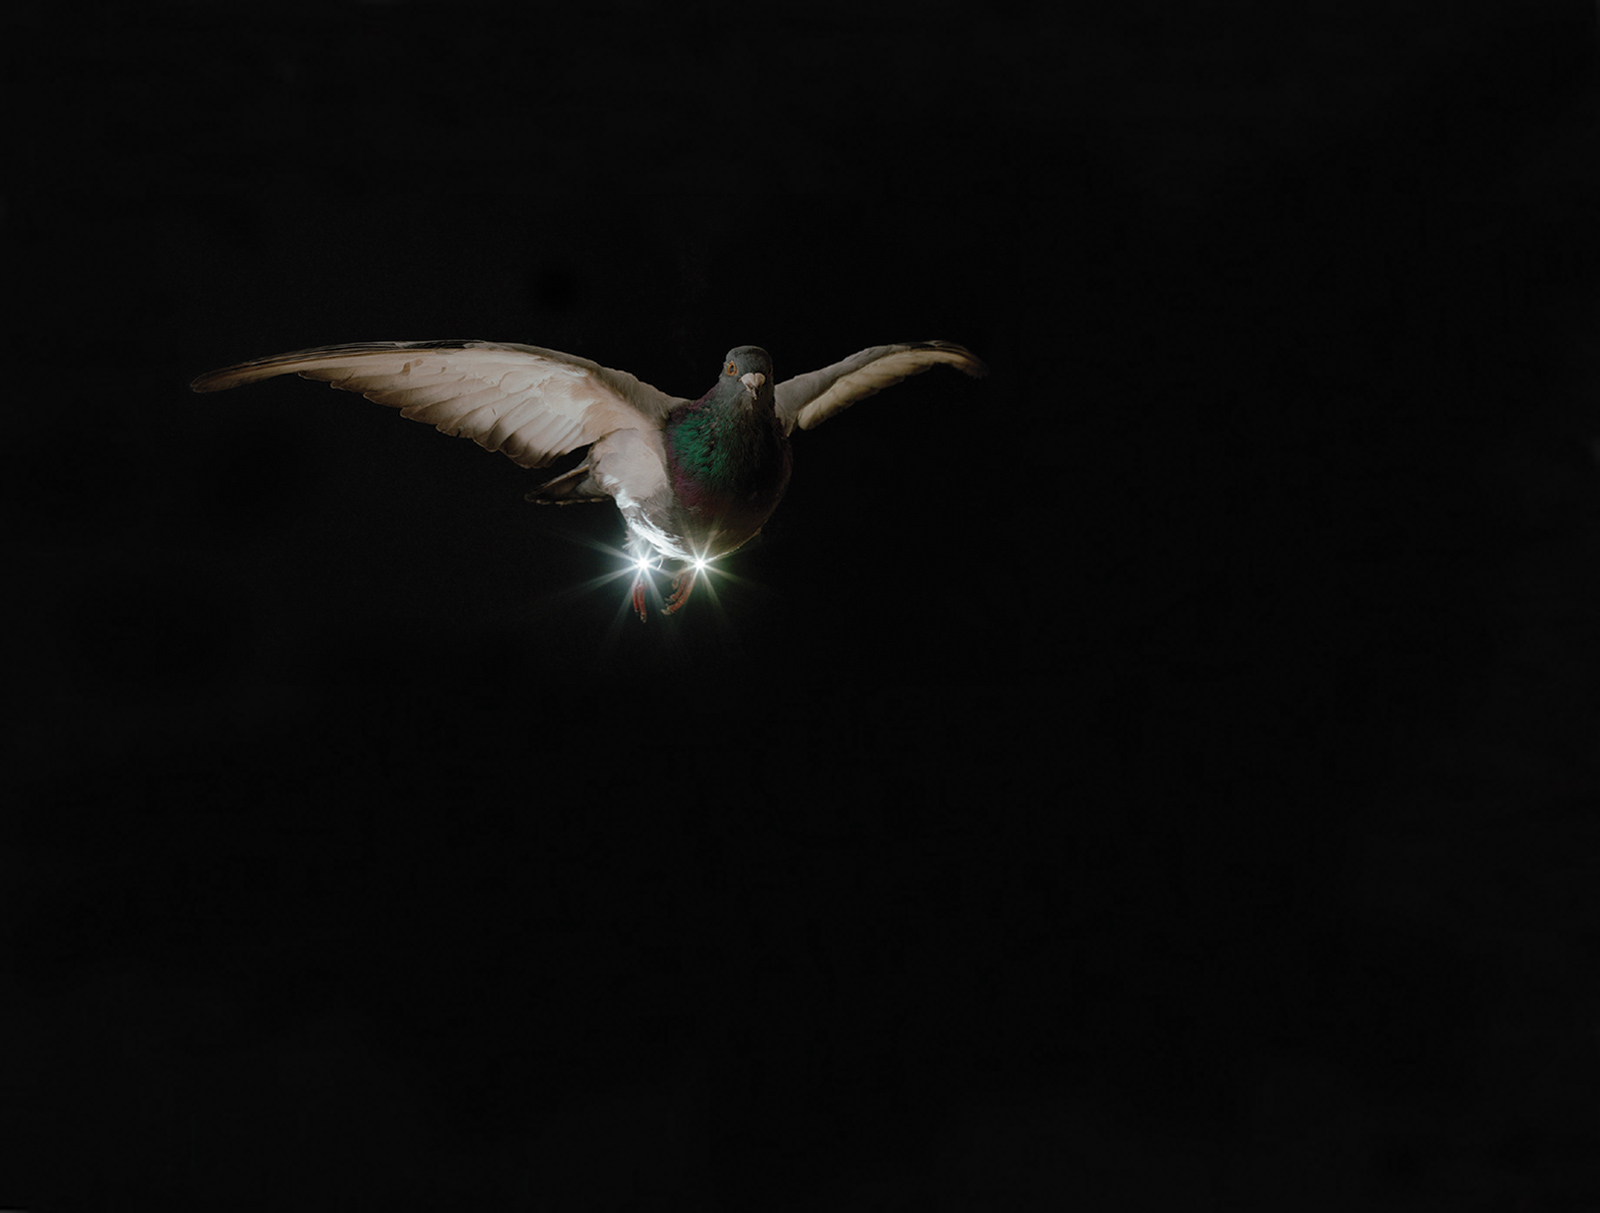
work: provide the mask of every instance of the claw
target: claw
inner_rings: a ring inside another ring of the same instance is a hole
[[[668,599],[662,613],[668,615],[674,614],[687,603],[697,578],[694,568],[687,568],[674,576],[672,584],[672,593]]]
[[[632,586],[632,605],[642,623],[648,619],[645,601],[644,572],[641,570],[635,574]]]

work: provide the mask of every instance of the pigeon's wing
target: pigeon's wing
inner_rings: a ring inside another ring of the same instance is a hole
[[[795,428],[809,429],[858,401],[900,381],[939,364],[952,365],[972,376],[986,375],[987,367],[966,348],[949,342],[931,341],[871,347],[828,367],[786,380],[776,386],[777,412],[787,434]]]
[[[201,375],[191,385],[196,392],[219,390],[291,373],[323,381],[400,410],[402,416],[433,425],[445,434],[469,437],[487,450],[500,451],[524,467],[541,467],[557,457],[622,429],[658,429],[678,400],[628,374],[565,353],[530,346],[476,341],[441,341],[348,344],[316,348],[255,360]]]

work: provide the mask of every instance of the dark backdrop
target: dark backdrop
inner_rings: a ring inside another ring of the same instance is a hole
[[[23,5],[8,16],[5,265],[13,309],[3,442],[12,717],[0,881],[0,1205],[38,1210],[125,1207],[661,1209],[1576,1208],[1599,1204],[1596,752],[1600,680],[1595,35],[1586,13],[1481,4],[1030,7],[937,3],[767,9],[383,4],[320,9]],[[761,343],[789,375],[884,341],[939,338],[967,343],[994,368],[981,383],[939,369],[799,437],[794,485],[772,525],[675,619],[631,620],[614,568],[615,512],[526,506],[534,475],[356,399],[296,380],[198,398],[188,379],[231,361],[327,342],[449,337],[517,340],[572,351],[695,396],[733,344]]]

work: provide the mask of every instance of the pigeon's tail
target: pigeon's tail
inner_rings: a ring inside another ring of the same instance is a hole
[[[591,470],[590,463],[586,460],[572,469],[547,481],[536,489],[526,494],[525,500],[536,503],[563,505],[607,500],[611,498],[590,474]]]

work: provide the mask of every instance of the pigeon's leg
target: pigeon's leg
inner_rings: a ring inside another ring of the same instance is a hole
[[[682,570],[674,576],[672,584],[672,593],[667,601],[662,613],[670,615],[675,613],[687,603],[697,578],[696,570],[692,566]]]
[[[646,601],[647,589],[654,590],[651,575],[656,566],[653,551],[640,537],[630,535],[627,545],[627,550],[634,567],[634,574],[631,586],[631,604],[642,623],[648,619]]]

